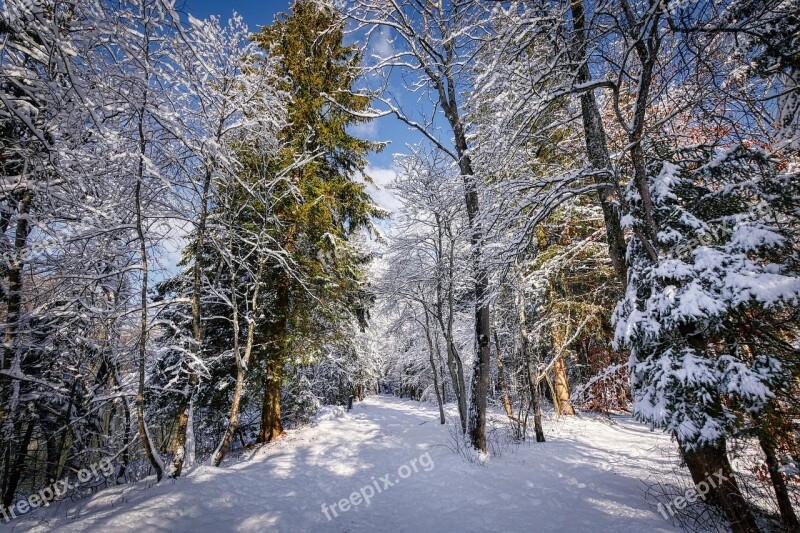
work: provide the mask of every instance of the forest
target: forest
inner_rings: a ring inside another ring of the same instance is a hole
[[[176,0],[3,0],[0,6],[0,411],[0,489],[4,517],[22,499],[103,461],[111,467],[99,481],[72,487],[72,499],[112,486],[183,479],[200,466],[225,467],[251,451],[274,446],[330,408],[382,394],[432,405],[454,448],[469,462],[484,463],[510,444],[540,449],[563,419],[631,417],[649,433],[664,434],[689,485],[708,488],[701,507],[676,518],[681,529],[800,532],[800,41],[800,0],[295,0],[268,25],[252,30],[241,16],[197,18]],[[370,156],[391,150],[394,179],[382,184],[370,176]],[[389,121],[409,133],[414,143],[363,135],[369,125]],[[376,202],[376,190],[393,198],[391,209]]]

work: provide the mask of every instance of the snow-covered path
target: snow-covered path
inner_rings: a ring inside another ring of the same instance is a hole
[[[87,500],[44,510],[36,516],[0,527],[14,526],[14,531],[170,532],[279,531],[561,531],[673,531],[671,525],[644,501],[644,479],[671,473],[673,459],[664,456],[672,447],[668,438],[625,419],[616,424],[588,417],[548,422],[548,443],[508,447],[484,465],[471,464],[445,446],[452,442],[447,428],[439,425],[436,407],[384,396],[367,398],[350,413],[293,432],[245,460],[222,468],[200,467],[176,482],[167,479],[158,486],[142,483],[108,489]],[[362,501],[343,512],[337,503],[355,492],[369,496],[369,485],[374,493],[369,504]],[[328,509],[335,503],[338,517],[322,511],[325,503]]]

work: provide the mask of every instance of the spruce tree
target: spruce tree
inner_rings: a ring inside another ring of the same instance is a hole
[[[631,348],[630,369],[635,417],[674,434],[695,483],[701,482],[710,473],[720,471],[729,479],[714,491],[713,499],[723,508],[731,522],[743,524],[739,530],[753,530],[753,518],[738,486],[726,453],[728,440],[772,412],[780,391],[792,390],[797,368],[790,351],[779,347],[789,337],[773,327],[771,343],[769,330],[759,323],[780,324],[779,317],[792,314],[800,296],[800,277],[791,243],[797,242],[795,205],[797,197],[796,175],[755,147],[738,144],[717,146],[707,145],[678,149],[652,170],[649,183],[657,228],[658,263],[652,261],[636,237],[627,249],[630,265],[627,292],[615,311],[617,343]],[[641,199],[632,191],[627,200],[636,207]],[[636,217],[629,217],[628,224],[640,224]]]
[[[254,39],[264,50],[281,59],[276,73],[291,99],[288,109],[288,125],[280,134],[285,147],[271,166],[270,172],[281,172],[288,168],[286,190],[276,191],[275,213],[279,222],[275,229],[275,239],[288,254],[287,262],[274,262],[267,270],[270,303],[268,324],[261,332],[263,339],[258,357],[259,367],[263,374],[263,402],[259,442],[270,441],[282,432],[280,402],[285,366],[299,355],[295,347],[302,341],[304,354],[313,353],[315,345],[338,334],[337,323],[356,312],[360,304],[361,268],[368,258],[351,243],[352,236],[364,229],[371,230],[373,217],[382,217],[384,212],[373,204],[362,183],[356,181],[367,165],[366,154],[382,149],[382,144],[357,138],[348,132],[348,127],[365,121],[351,113],[369,109],[370,97],[356,92],[361,57],[356,47],[343,45],[343,16],[312,1],[301,0],[294,3],[289,14],[279,15],[273,25],[264,28]],[[299,160],[309,159],[305,164],[295,165]]]

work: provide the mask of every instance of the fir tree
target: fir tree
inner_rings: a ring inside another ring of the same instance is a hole
[[[265,337],[258,359],[264,382],[260,442],[270,441],[282,431],[280,401],[285,365],[297,359],[301,340],[304,353],[314,353],[314,347],[339,334],[341,321],[349,319],[361,304],[359,295],[367,256],[352,244],[352,236],[364,229],[372,229],[372,218],[385,216],[383,211],[372,203],[363,184],[355,180],[365,170],[367,153],[383,148],[382,144],[356,138],[348,132],[348,127],[364,121],[348,111],[362,112],[369,107],[370,97],[356,92],[361,58],[355,47],[343,45],[343,17],[336,12],[306,0],[295,2],[289,14],[280,15],[273,24],[254,37],[258,45],[281,59],[276,74],[292,97],[288,109],[288,125],[280,135],[285,144],[280,156],[272,165],[272,173],[292,166],[297,160],[310,156],[310,161],[288,171],[286,190],[276,192],[275,212],[279,222],[275,229],[275,239],[289,255],[293,270],[283,263],[273,263],[267,270],[270,304],[268,326],[261,332]]]

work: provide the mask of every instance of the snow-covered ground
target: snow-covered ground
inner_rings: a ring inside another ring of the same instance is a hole
[[[674,446],[666,436],[622,417],[612,423],[599,417],[548,419],[546,444],[506,445],[497,430],[492,436],[500,453],[483,464],[471,463],[454,451],[449,429],[439,425],[436,407],[386,396],[369,397],[347,414],[329,411],[314,425],[294,431],[241,461],[219,467],[200,466],[178,481],[166,480],[154,487],[152,481],[111,488],[79,502],[54,506],[0,528],[18,531],[154,532],[371,531],[535,531],[573,532],[584,531],[674,531],[674,527],[644,500],[645,481],[673,476]]]

